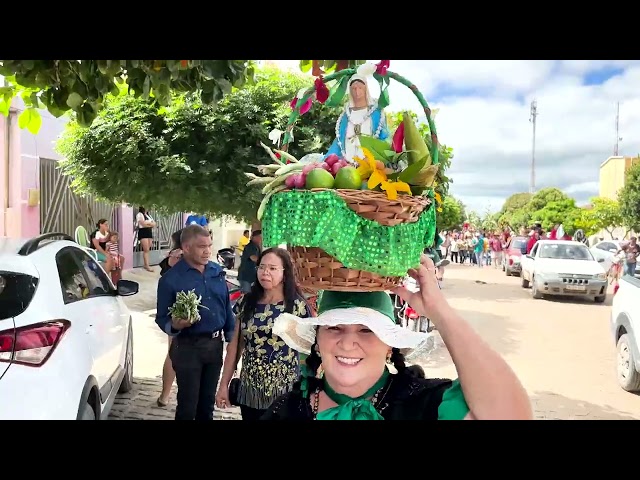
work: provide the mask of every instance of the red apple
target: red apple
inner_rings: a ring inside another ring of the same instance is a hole
[[[330,155],[326,157],[324,161],[331,166],[335,163],[339,161],[339,157],[335,154],[330,154]]]

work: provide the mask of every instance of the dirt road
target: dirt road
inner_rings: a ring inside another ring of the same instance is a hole
[[[468,266],[454,265],[447,267],[444,287],[447,298],[485,339],[508,361],[530,393],[537,419],[640,419],[640,396],[625,392],[616,384],[616,350],[609,331],[610,297],[604,305],[585,300],[553,299],[533,300],[529,290],[522,289],[520,277],[506,277],[504,273],[491,267],[480,268]],[[429,376],[456,376],[455,369],[444,345],[420,361]]]

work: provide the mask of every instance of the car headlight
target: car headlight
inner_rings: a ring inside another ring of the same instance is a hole
[[[604,273],[599,273],[593,276],[597,279],[600,280],[606,280],[607,276],[607,274],[603,272]]]

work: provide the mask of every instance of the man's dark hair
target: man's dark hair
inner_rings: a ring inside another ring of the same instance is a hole
[[[249,234],[249,230],[244,230],[243,235],[245,235]]]
[[[184,228],[180,236],[180,241],[181,247],[188,243],[195,238],[199,236],[210,237],[209,231],[205,228],[199,225],[190,225]]]
[[[251,237],[252,238],[253,238],[262,234],[262,230],[256,230],[252,232]]]

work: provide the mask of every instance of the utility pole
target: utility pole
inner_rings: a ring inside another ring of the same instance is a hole
[[[537,108],[537,101],[534,99],[531,103],[530,118],[529,120],[532,124],[533,128],[532,149],[531,166],[530,189],[530,193],[535,194],[535,154],[536,132],[536,119],[538,115]]]
[[[617,111],[615,123],[615,127],[616,139],[614,147],[614,156],[618,156],[619,154],[619,142],[622,141],[622,137],[620,137],[619,132],[619,118],[620,104],[621,103],[617,102]]]

